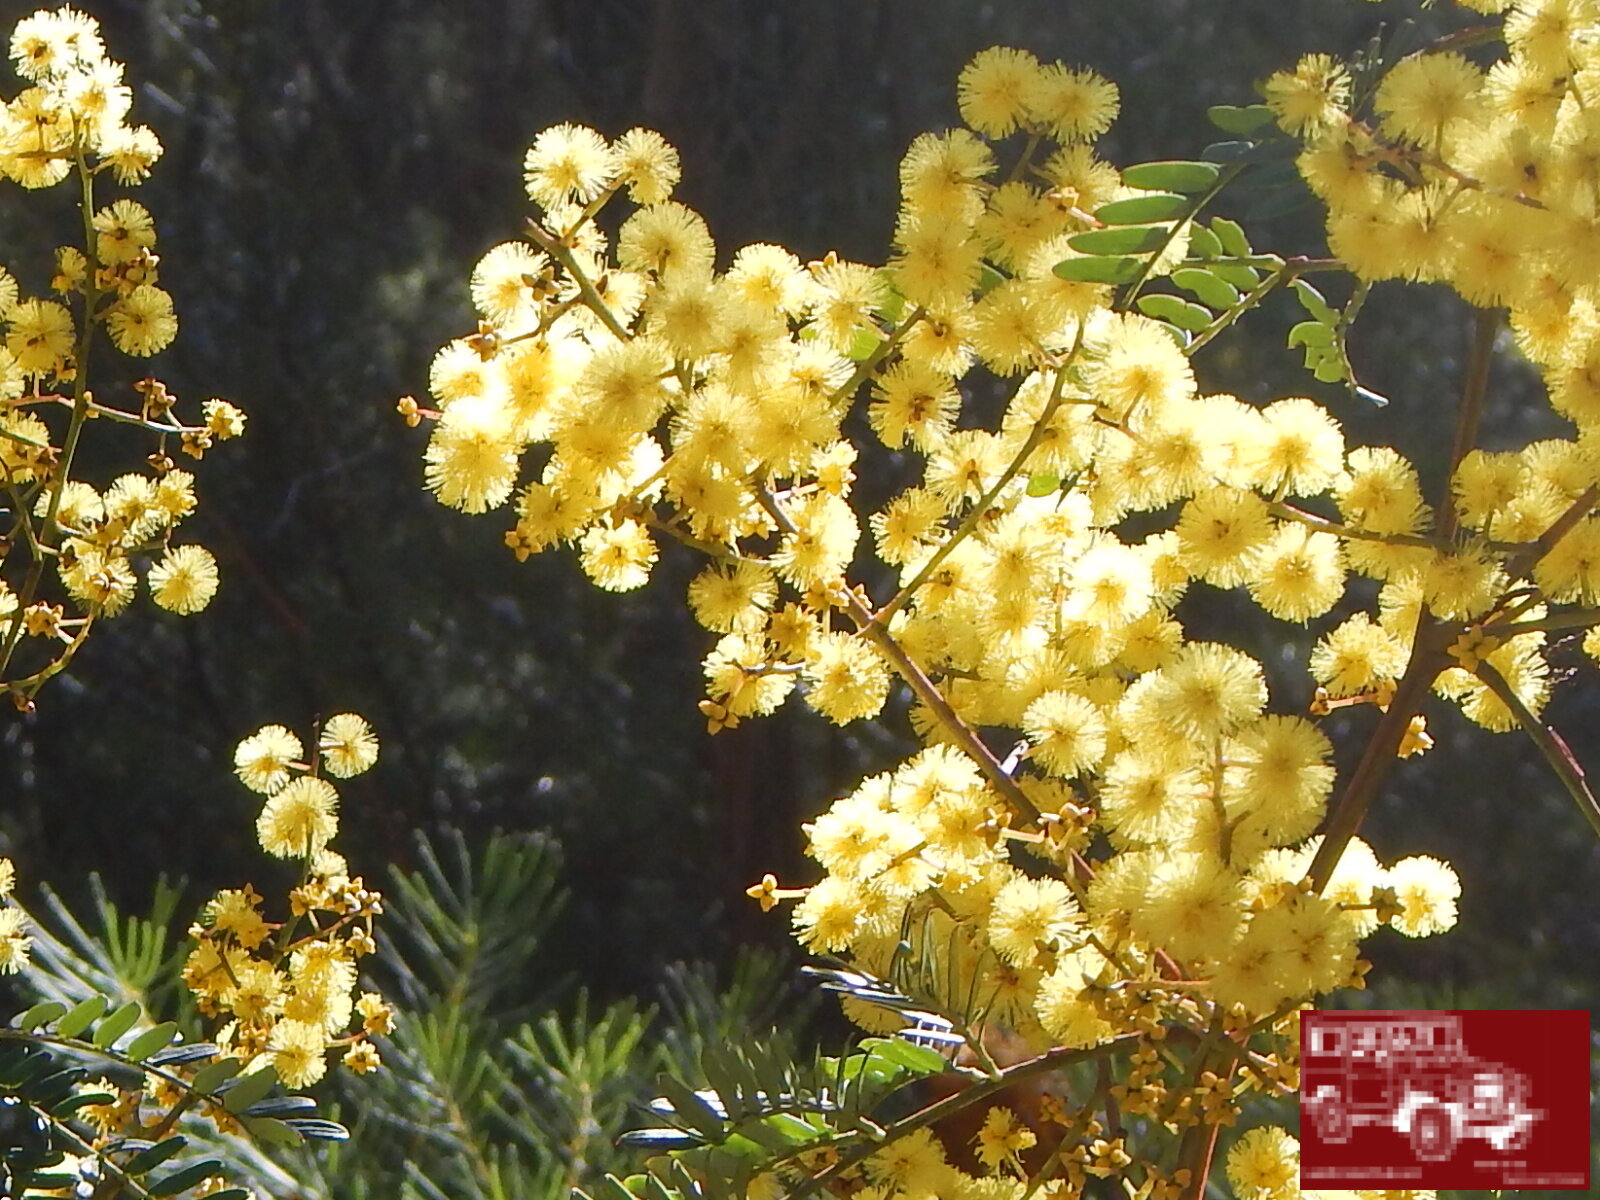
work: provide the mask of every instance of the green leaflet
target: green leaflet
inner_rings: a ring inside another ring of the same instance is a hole
[[[1172,282],[1180,288],[1191,293],[1203,303],[1218,311],[1233,307],[1242,297],[1240,290],[1224,279],[1212,269],[1185,267],[1174,271],[1171,276]]]
[[[1300,302],[1310,316],[1320,322],[1330,325],[1336,324],[1339,318],[1337,312],[1331,308],[1318,290],[1304,279],[1296,278],[1293,282],[1293,287]]]
[[[1243,229],[1238,223],[1224,217],[1216,217],[1211,220],[1211,227],[1221,244],[1226,255],[1234,257],[1250,257],[1253,251]]]
[[[1274,112],[1265,104],[1256,104],[1247,106],[1215,105],[1208,108],[1208,117],[1214,125],[1228,133],[1247,135],[1266,129],[1274,123]]]
[[[1158,250],[1171,239],[1171,230],[1164,226],[1138,225],[1091,231],[1068,238],[1068,246],[1081,253],[1100,255],[1129,255]]]
[[[61,1038],[76,1038],[92,1025],[109,1007],[109,1002],[106,997],[95,995],[79,1003],[57,1022],[56,1032]]]
[[[1146,315],[1192,332],[1198,332],[1210,325],[1214,315],[1207,309],[1184,300],[1169,293],[1152,293],[1140,297],[1136,302],[1136,307]]]
[[[1095,216],[1108,225],[1121,226],[1176,219],[1187,215],[1194,204],[1189,198],[1177,193],[1163,192],[1115,201],[1103,205],[1095,211]]]
[[[1128,284],[1138,277],[1142,269],[1142,264],[1139,259],[1128,257],[1101,257],[1091,256],[1066,260],[1055,265],[1052,269],[1055,275],[1063,280],[1111,284]]]
[[[1122,172],[1123,181],[1127,186],[1144,189],[1192,193],[1204,191],[1213,186],[1220,176],[1221,170],[1216,164],[1198,161],[1161,161],[1133,165]]]
[[[92,1035],[93,1044],[102,1049],[109,1048],[132,1027],[141,1014],[141,1007],[136,1001],[129,1001],[103,1020]]]

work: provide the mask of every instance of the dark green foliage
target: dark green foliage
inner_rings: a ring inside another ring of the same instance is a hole
[[[607,1172],[629,1171],[638,1156],[617,1144],[665,1072],[694,1079],[707,1047],[747,1043],[783,1008],[776,964],[757,955],[740,958],[724,988],[704,969],[674,966],[662,980],[660,1008],[626,1000],[600,1007],[583,990],[544,972],[543,937],[568,899],[557,883],[563,860],[553,840],[536,835],[497,835],[474,851],[458,833],[418,840],[415,871],[392,873],[377,960],[366,963],[373,983],[395,1001],[400,1024],[382,1044],[384,1070],[358,1079],[340,1072],[338,1109],[354,1134],[348,1144],[294,1162],[302,1186],[316,1194],[354,1198],[564,1197],[574,1186],[595,1186]],[[776,1057],[794,1054],[793,1033],[771,1039]]]
[[[144,1086],[146,1069],[160,1071],[169,1085],[188,1095],[187,1108],[203,1098],[245,1118],[246,1127],[263,1141],[297,1146],[307,1139],[339,1140],[349,1136],[342,1124],[314,1117],[316,1103],[306,1096],[267,1098],[278,1079],[271,1067],[231,1083],[242,1064],[230,1058],[209,1065],[188,1080],[170,1070],[175,1064],[218,1055],[217,1046],[201,1042],[172,1047],[176,1024],[169,1021],[135,1033],[144,1012],[140,1002],[129,1000],[113,1009],[107,997],[95,993],[69,1009],[58,1001],[39,1002],[16,1017],[9,1028],[0,1029],[0,1197],[21,1196],[27,1191],[74,1186],[78,1176],[54,1170],[70,1155],[93,1159],[97,1177],[117,1181],[118,1194],[137,1198],[179,1196],[227,1170],[221,1158],[190,1159],[166,1170],[199,1141],[217,1142],[215,1131],[194,1118],[146,1139],[123,1137],[95,1146],[95,1131],[82,1122],[82,1109],[118,1100],[112,1088],[135,1089]],[[252,1116],[263,1111],[301,1113],[300,1117],[282,1123],[283,1138],[261,1137]]]

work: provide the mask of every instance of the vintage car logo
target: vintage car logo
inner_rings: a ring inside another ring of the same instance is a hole
[[[1303,1013],[1301,1033],[1302,1186],[1351,1188],[1438,1187],[1588,1187],[1589,1028],[1587,1012],[1510,1012],[1370,1011]]]

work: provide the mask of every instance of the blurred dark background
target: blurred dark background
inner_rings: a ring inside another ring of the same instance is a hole
[[[1252,84],[1311,48],[1349,54],[1414,10],[1408,3],[1285,5],[1280,0],[818,1],[801,5],[734,0],[97,0],[89,5],[136,88],[135,119],[157,129],[167,154],[138,196],[157,216],[164,283],[176,296],[183,332],[155,369],[186,402],[225,395],[249,411],[247,438],[214,450],[198,471],[202,507],[188,533],[217,552],[225,576],[219,597],[202,617],[177,621],[146,605],[103,627],[31,717],[0,716],[0,835],[25,881],[47,880],[73,898],[92,867],[121,902],[138,909],[159,870],[188,877],[192,900],[251,878],[268,895],[282,887],[253,841],[258,798],[231,778],[232,746],[263,722],[306,729],[314,717],[352,709],[371,718],[385,744],[379,768],[345,788],[340,849],[370,878],[413,855],[413,829],[547,829],[563,842],[573,899],[550,952],[604,995],[644,989],[672,959],[725,959],[739,942],[788,945],[784,922],[758,914],[741,890],[765,870],[809,880],[799,825],[855,779],[904,753],[904,727],[891,721],[836,732],[791,704],[778,717],[708,738],[694,706],[708,636],[686,618],[681,595],[695,564],[669,553],[649,588],[621,597],[594,591],[563,552],[517,563],[501,543],[506,518],[468,518],[438,506],[421,488],[422,430],[407,430],[392,409],[400,393],[423,393],[433,351],[472,326],[465,280],[483,250],[516,234],[524,218],[521,153],[543,126],[577,120],[613,137],[636,123],[660,130],[684,155],[682,200],[705,213],[726,262],[747,241],[882,262],[894,218],[896,162],[916,132],[955,124],[954,76],[975,51],[998,42],[1099,69],[1122,86],[1123,115],[1101,149],[1115,163],[1195,155],[1214,138],[1205,107],[1253,102]],[[1430,719],[1438,747],[1400,768],[1367,829],[1382,858],[1428,852],[1454,861],[1465,886],[1460,930],[1418,946],[1385,932],[1368,945],[1392,994],[1510,1006],[1587,1005],[1595,979],[1600,848],[1523,739],[1474,731],[1441,705]],[[1396,440],[1437,487],[1468,320],[1460,304],[1434,291],[1377,291],[1353,345],[1365,383],[1394,399],[1386,410],[1360,406],[1314,383],[1281,345],[1293,312],[1278,308],[1198,360],[1204,386],[1260,401],[1297,392],[1331,399],[1356,442]],[[1304,705],[1304,634],[1231,599],[1210,598],[1184,616],[1254,647],[1274,672],[1280,709]],[[51,247],[71,235],[70,197],[0,191],[0,232],[9,265],[37,289]],[[1525,366],[1497,366],[1488,425],[1497,447],[1559,432]],[[1568,686],[1551,712],[1581,757],[1600,763],[1593,689]],[[1309,208],[1247,225],[1257,244],[1296,253],[1320,248],[1319,215]],[[1332,720],[1358,736],[1372,712]],[[34,5],[0,4],[5,29]],[[1461,15],[1443,5],[1426,18],[1442,29]],[[1586,672],[1569,646],[1558,663]]]

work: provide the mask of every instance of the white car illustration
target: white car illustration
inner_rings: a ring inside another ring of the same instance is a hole
[[[1528,1106],[1529,1086],[1525,1075],[1506,1065],[1475,1058],[1464,1049],[1460,1017],[1445,1013],[1373,1012],[1341,1015],[1338,1021],[1308,1023],[1302,1047],[1302,1103],[1322,1141],[1347,1143],[1358,1125],[1388,1125],[1406,1137],[1420,1162],[1448,1160],[1464,1138],[1484,1139],[1499,1153],[1512,1153],[1524,1147],[1543,1112]]]

